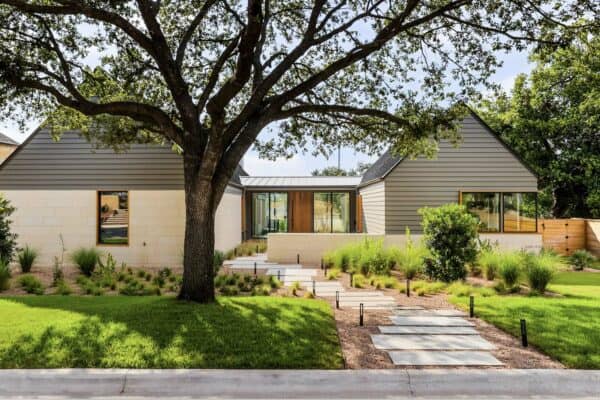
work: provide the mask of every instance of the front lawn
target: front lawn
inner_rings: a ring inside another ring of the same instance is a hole
[[[343,364],[340,347],[330,306],[325,302],[313,300],[267,297],[218,298],[218,304],[206,305],[182,303],[172,298],[111,296],[103,297],[22,296],[0,298],[0,368],[50,368],[83,367],[120,368],[341,368]]]
[[[520,319],[524,318],[527,322],[529,342],[569,367],[585,369],[600,369],[600,273],[565,272],[557,274],[548,290],[560,293],[563,297],[519,296],[515,295],[505,296],[477,297],[475,310],[477,316],[516,336],[520,336]],[[466,309],[469,301],[468,297],[452,297],[451,301]]]

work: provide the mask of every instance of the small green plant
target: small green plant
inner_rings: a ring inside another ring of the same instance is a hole
[[[269,284],[272,289],[276,289],[281,288],[283,284],[278,278],[274,276],[270,276],[269,279]]]
[[[62,264],[59,258],[60,257],[55,256],[54,259],[53,269],[52,274],[53,272],[53,277],[52,286],[57,287],[59,283],[63,281],[64,279],[64,273],[62,268]]]
[[[314,299],[315,297],[315,295],[311,292],[313,291],[308,291],[304,293],[304,298],[310,299]]]
[[[164,267],[158,271],[158,275],[164,278],[165,279],[169,278],[173,276],[172,271],[171,269],[167,267]]]
[[[336,280],[340,278],[342,272],[341,269],[337,268],[332,268],[327,270],[327,279],[330,280]]]
[[[596,261],[596,257],[587,250],[580,249],[575,251],[570,257],[570,261],[572,266],[574,270],[579,271],[583,270],[586,268],[590,268]]]
[[[54,286],[56,286],[56,290],[55,294],[60,295],[67,296],[71,294],[72,290],[68,284],[63,280],[61,280]]]
[[[81,247],[83,248],[76,249],[71,256],[72,261],[75,263],[83,275],[88,276],[88,277],[92,275],[100,258],[101,253],[98,249],[94,248],[85,248]]]
[[[403,249],[391,250],[395,255],[396,259],[395,263],[398,269],[403,272],[406,279],[412,280],[422,273],[424,268],[424,262],[428,255],[427,248],[421,245],[415,245],[410,235],[410,231],[407,227],[406,232],[407,243]]]
[[[156,288],[148,287],[143,283],[139,281],[135,280],[131,280],[131,281],[127,283],[119,289],[119,294],[129,296],[140,296],[153,295],[157,295]],[[158,292],[160,296],[160,287]]]
[[[475,261],[478,249],[478,219],[467,212],[466,207],[455,204],[448,204],[443,206],[435,208],[426,207],[419,210],[419,214],[423,217],[422,224],[425,244],[430,254],[426,261],[425,271],[430,278],[447,282],[466,279],[466,265]]]
[[[27,244],[22,250],[18,252],[17,256],[21,269],[23,273],[29,273],[31,270],[34,263],[38,256],[38,252]]]
[[[84,294],[88,295],[101,296],[104,292],[98,283],[87,277],[82,275],[77,278],[76,282],[82,290]]]
[[[271,292],[271,288],[269,285],[263,284],[262,285],[256,286],[255,286],[252,292],[252,295],[258,295],[265,296],[269,296]]]
[[[225,260],[225,255],[222,251],[216,250],[214,250],[213,257],[213,269],[215,276],[219,272]]]
[[[552,279],[557,269],[561,267],[562,261],[558,255],[548,252],[541,252],[540,254],[526,253],[524,256],[525,267],[524,271],[527,278],[527,281],[531,290],[540,294],[544,294],[548,285]]]
[[[521,269],[520,267],[523,261],[521,255],[515,252],[508,252],[502,254],[500,261],[499,274],[503,281],[506,286],[509,290],[514,287],[517,283],[519,279]]]
[[[7,290],[10,286],[11,270],[8,262],[4,260],[0,259],[0,291],[2,291]]]
[[[352,283],[352,287],[357,288],[365,288],[368,284],[368,279],[362,274],[354,274],[353,276]]]
[[[165,278],[159,274],[160,275],[156,275],[152,280],[152,283],[156,286],[160,288],[163,288],[165,284]]]
[[[140,278],[145,278],[146,274],[144,270],[138,270],[137,273],[137,277]]]
[[[9,218],[16,209],[11,204],[9,200],[0,195],[0,260],[9,263],[13,260],[14,254],[17,248],[17,242],[16,244],[17,235],[11,232],[11,226],[12,222]]]
[[[229,285],[222,288],[221,293],[226,296],[235,296],[239,295],[239,289],[237,286],[231,285]]]
[[[495,250],[482,250],[479,255],[477,262],[481,267],[485,275],[486,279],[491,281],[495,279],[498,275],[499,267],[500,269],[501,257],[499,251]]]
[[[399,289],[400,285],[397,279],[391,276],[379,275],[375,275],[370,277],[370,285],[375,287],[377,289],[384,289],[382,288],[391,289]]]
[[[44,289],[41,281],[32,275],[22,275],[18,280],[19,285],[23,288],[23,290],[29,294],[33,294],[40,295],[44,294]]]

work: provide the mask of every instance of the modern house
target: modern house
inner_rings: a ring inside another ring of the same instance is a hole
[[[13,140],[9,137],[1,133],[0,134],[0,164],[20,145],[15,141]]]
[[[461,202],[481,220],[481,229],[495,240],[512,246],[535,247],[542,241],[537,233],[537,178],[517,155],[473,113],[464,119],[461,130],[462,142],[458,148],[442,142],[436,158],[403,159],[386,152],[362,177],[264,177],[248,176],[241,167],[237,169],[219,206],[216,217],[216,249],[228,250],[244,239],[269,237],[269,256],[278,259],[302,253],[317,259],[322,251],[345,241],[363,237],[355,233],[378,235],[393,241],[404,234],[406,228],[417,234],[421,231],[418,209],[425,206],[437,206],[451,202]],[[68,251],[80,246],[97,246],[111,252],[118,259],[133,265],[172,265],[181,263],[185,217],[182,157],[168,146],[134,144],[126,154],[95,148],[75,132],[67,133],[56,143],[46,129],[38,129],[0,168],[0,189],[17,208],[12,229],[19,234],[19,245],[28,244],[40,250],[40,263],[50,264],[55,256],[61,256],[63,246]]]

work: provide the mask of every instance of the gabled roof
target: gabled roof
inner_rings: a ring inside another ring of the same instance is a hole
[[[314,188],[355,189],[361,180],[361,176],[243,176],[240,178],[243,186],[250,189],[255,188]]]
[[[380,157],[365,173],[363,176],[359,186],[365,186],[376,181],[384,179],[395,167],[403,161],[404,157],[393,155],[389,149],[380,156]],[[473,110],[469,107],[466,108],[475,120],[481,124],[485,130],[497,139],[505,149],[509,151],[525,168],[538,179],[538,175],[524,159],[496,132]]]
[[[1,133],[0,134],[0,143],[3,144],[11,145],[15,146],[19,146],[19,143],[15,141],[9,137]]]

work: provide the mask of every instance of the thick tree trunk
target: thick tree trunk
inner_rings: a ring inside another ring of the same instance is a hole
[[[215,195],[213,186],[210,177],[203,177],[199,175],[199,160],[191,160],[186,158],[184,162],[186,221],[184,247],[184,270],[182,287],[179,295],[179,299],[204,303],[214,302],[215,298],[214,289],[214,274],[213,257],[215,241],[215,235],[214,231],[216,206],[214,201]]]

